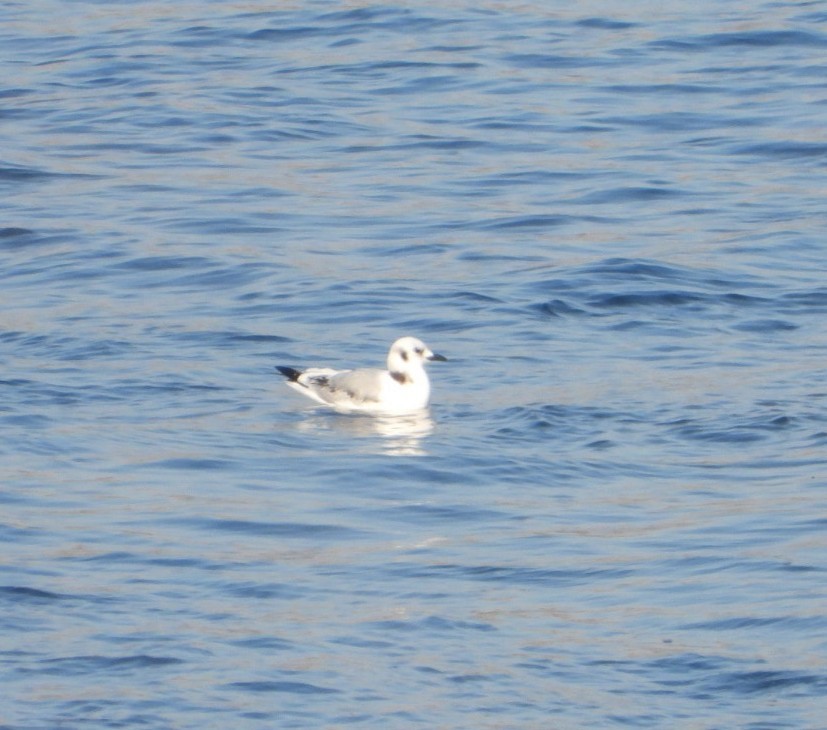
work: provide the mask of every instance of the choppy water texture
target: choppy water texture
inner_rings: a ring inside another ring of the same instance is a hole
[[[827,711],[827,278],[827,15],[823,3],[367,3],[147,2],[36,2],[0,4],[0,363],[2,479],[0,486],[0,727],[9,730],[69,728],[551,728],[822,729]],[[273,365],[379,365],[393,338],[417,334],[451,361],[433,366],[434,396],[429,415],[403,419],[348,417],[319,411],[284,387]]]

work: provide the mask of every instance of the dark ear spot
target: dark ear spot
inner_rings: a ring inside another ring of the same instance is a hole
[[[401,358],[402,356],[403,361],[407,362],[409,358],[408,359],[408,354],[405,350],[401,350],[400,352]]]

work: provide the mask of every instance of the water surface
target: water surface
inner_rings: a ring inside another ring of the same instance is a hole
[[[35,2],[0,6],[0,272],[0,540],[0,726],[14,730],[65,728],[680,728],[819,729],[826,709],[827,301],[824,200],[827,16],[819,3],[775,2],[746,7],[717,3],[403,3],[164,3],[148,0],[124,4]],[[433,407],[420,418],[378,419],[325,413],[283,387],[273,365],[378,365],[401,334],[415,334],[451,360],[432,366]]]

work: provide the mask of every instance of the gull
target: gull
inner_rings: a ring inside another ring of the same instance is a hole
[[[339,370],[327,368],[310,368],[302,370],[276,365],[277,370],[286,377],[288,386],[319,403],[329,406],[341,412],[358,412],[396,415],[423,410],[427,407],[430,395],[430,382],[424,367],[426,361],[445,361],[446,357],[434,353],[420,340],[414,337],[407,336],[398,339],[391,345],[387,358],[387,370],[367,369]]]

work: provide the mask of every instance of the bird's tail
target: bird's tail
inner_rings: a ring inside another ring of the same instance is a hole
[[[276,366],[276,369],[283,375],[291,382],[296,382],[300,376],[301,376],[302,372],[293,368],[282,366]]]

